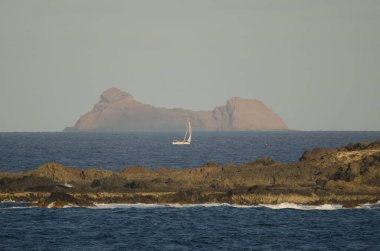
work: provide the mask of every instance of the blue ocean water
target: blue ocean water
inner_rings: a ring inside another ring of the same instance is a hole
[[[226,205],[167,206],[163,205],[105,205],[94,208],[78,208],[48,209],[30,208],[28,204],[12,203],[0,203],[0,250],[295,250],[380,250],[380,207],[353,209],[339,209],[335,206],[318,208],[334,210],[320,210],[294,205],[284,209],[275,209],[267,207],[241,207]],[[239,163],[250,161],[259,157],[268,156],[280,161],[289,162],[296,161],[304,151],[317,147],[340,147],[351,142],[380,140],[380,132],[245,132],[223,133],[200,133],[194,132],[194,142],[189,146],[172,146],[171,141],[175,138],[181,138],[182,134],[168,133],[103,133],[99,134],[83,133],[0,133],[0,171],[11,171],[30,170],[48,161],[56,161],[66,165],[85,168],[96,167],[117,170],[129,165],[142,165],[154,168],[164,166],[181,168],[198,166],[209,161],[220,163],[234,162]]]
[[[11,208],[4,206],[0,210],[0,250],[380,250],[380,209],[355,209],[319,210],[273,209],[262,207],[253,207],[243,208],[220,205],[212,207],[197,206],[191,207],[128,206],[102,209],[82,208],[49,209],[27,208]]]
[[[34,169],[40,165],[51,161],[58,162],[64,165],[84,168],[95,167],[104,169],[117,170],[127,166],[138,165],[154,168],[163,166],[170,167],[182,168],[199,166],[211,161],[223,164],[228,162],[241,163],[252,161],[260,157],[270,157],[278,161],[287,162],[297,161],[304,151],[319,147],[340,147],[352,142],[380,140],[380,131],[372,132],[310,132],[292,131],[286,132],[279,131],[275,132],[194,132],[192,145],[174,146],[171,143],[173,139],[181,139],[184,134],[176,133],[0,133],[0,171],[21,171]]]

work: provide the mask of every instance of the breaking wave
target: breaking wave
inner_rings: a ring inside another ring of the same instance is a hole
[[[271,205],[263,204],[258,206],[260,206],[265,207],[273,209],[288,209],[307,210],[332,210],[343,209],[342,205],[337,204],[333,204],[313,205],[304,205],[292,203],[279,203],[281,204]]]
[[[372,209],[380,209],[380,201],[379,201],[375,203],[366,203],[356,208]]]
[[[132,208],[139,208],[143,209],[154,208],[194,208],[199,207],[203,208],[218,207],[248,208],[267,208],[275,210],[285,209],[304,210],[333,210],[348,209],[339,204],[308,205],[306,205],[291,203],[270,204],[248,205],[242,205],[223,203],[214,203],[192,204],[150,204],[138,203],[134,204],[114,203],[104,204],[106,203],[96,203],[93,207],[86,207],[92,209],[109,209]],[[0,209],[15,209],[36,208],[31,206],[31,203],[9,202],[0,202]],[[374,203],[366,203],[351,209],[380,209],[380,201]],[[74,205],[67,205],[62,208],[68,208],[79,207]]]
[[[283,209],[308,210],[332,210],[347,209],[338,204],[334,204],[312,205],[304,205],[292,203],[269,204],[249,205],[240,205],[224,203],[215,203],[193,204],[145,204],[141,203],[133,204],[119,204],[114,203],[110,204],[95,204],[95,207],[89,207],[95,209],[105,209],[128,208],[163,208],[167,207],[174,208],[182,208],[205,207],[223,207],[246,208],[268,208],[276,210]],[[354,209],[380,209],[380,201],[375,203],[367,203],[357,207]]]

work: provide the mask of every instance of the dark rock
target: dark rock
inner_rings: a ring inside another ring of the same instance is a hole
[[[198,190],[194,189],[189,189],[191,190],[181,191],[177,192],[173,197],[172,195],[172,203],[204,203],[208,202],[205,196],[203,196],[202,192]]]
[[[215,167],[219,165],[215,162],[209,162],[205,163],[202,167]]]
[[[367,149],[367,148],[370,143],[368,142],[361,142],[357,143],[352,143],[344,147],[345,150],[352,151],[362,150]]]
[[[35,177],[27,175],[19,178],[3,177],[5,178],[0,179],[0,191],[4,192],[21,191],[39,191],[44,192],[49,191],[47,192],[53,191],[56,186],[56,183],[46,178],[40,177]]]
[[[326,186],[328,180],[326,179],[317,179],[316,182],[316,187],[317,189],[321,189],[324,190]]]
[[[276,164],[280,164],[281,163],[276,161],[271,158],[267,157],[263,157],[263,158],[258,159],[252,162],[249,162],[248,165],[259,165],[268,166]]]
[[[272,191],[272,186],[260,185],[256,185],[249,187],[247,190],[247,192],[251,193],[260,194],[266,193],[270,191],[271,189]],[[230,192],[232,193],[231,190]]]
[[[352,170],[352,168],[350,167],[345,167],[347,168],[340,167],[334,175],[333,178],[333,180],[341,180],[346,181],[348,182],[353,181],[356,176]]]
[[[53,192],[49,197],[42,200],[37,203],[37,206],[42,207],[61,208],[65,206],[78,206],[83,207],[94,206],[94,204],[90,201],[83,199],[78,199],[71,195],[66,193],[60,192]]]
[[[286,198],[296,203],[308,203],[335,202],[330,198],[336,198],[341,201],[360,200],[366,201],[380,199],[380,145],[376,142],[349,146],[338,150],[321,148],[305,152],[299,162],[287,164],[277,162],[269,158],[263,158],[247,164],[235,164],[217,165],[211,162],[201,167],[186,169],[163,168],[157,169],[136,166],[127,168],[115,173],[103,170],[85,170],[65,167],[56,163],[49,163],[30,172],[10,173],[0,173],[0,199],[14,197],[25,199],[29,201],[33,198],[45,198],[47,192],[52,194],[48,199],[40,200],[39,206],[49,206],[60,207],[66,205],[85,205],[91,201],[97,201],[121,203],[197,203],[216,202],[221,203],[228,202],[248,204],[257,203],[275,203],[286,202]],[[75,186],[71,187],[65,186],[66,182]],[[89,194],[90,200],[85,197]]]
[[[136,189],[140,190],[142,189],[146,189],[147,185],[145,183],[136,181],[130,181],[132,182],[128,182],[123,186],[126,188],[134,190]]]
[[[299,160],[300,161],[319,161],[323,160],[328,157],[335,153],[336,153],[337,150],[333,149],[321,148],[317,148],[311,151],[305,151]]]
[[[102,186],[102,182],[100,180],[96,179],[91,183],[91,187],[94,188],[98,188]]]

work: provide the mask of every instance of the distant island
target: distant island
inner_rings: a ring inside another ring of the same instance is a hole
[[[188,169],[163,168],[153,169],[138,166],[125,168],[117,172],[99,169],[81,169],[70,167],[65,167],[57,163],[48,163],[39,167],[32,171],[13,173],[0,173],[0,201],[19,201],[34,202],[33,206],[46,207],[85,206],[93,206],[97,203],[167,203],[191,204],[198,203],[226,203],[242,205],[277,204],[286,202],[306,205],[339,204],[345,207],[354,207],[366,203],[374,203],[380,200],[380,141],[374,142],[351,144],[339,149],[327,149],[319,148],[305,152],[297,162],[286,164],[275,161],[269,158],[262,158],[246,164],[227,164],[207,163],[200,167]]]
[[[192,126],[195,131],[239,131],[262,130],[287,130],[287,126],[283,120],[263,103],[261,101],[253,99],[246,99],[235,97],[228,100],[225,106],[216,107],[211,111],[194,111],[177,108],[173,109],[159,108],[137,101],[129,94],[116,88],[112,88],[105,91],[101,94],[100,101],[94,106],[93,110],[81,116],[74,126],[65,128],[64,131],[68,132],[77,131],[178,131],[183,130],[187,120],[190,120]]]

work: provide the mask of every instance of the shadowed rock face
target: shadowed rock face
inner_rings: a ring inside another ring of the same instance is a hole
[[[91,201],[87,200],[84,198],[76,198],[73,196],[69,194],[62,192],[52,192],[49,197],[47,197],[42,200],[38,202],[37,206],[41,207],[54,208],[61,208],[65,206],[70,206],[85,207],[94,206],[94,205]]]
[[[82,116],[73,127],[66,128],[65,131],[174,131],[183,130],[186,120],[190,120],[194,130],[214,131],[245,130],[285,130],[287,127],[283,120],[260,101],[235,97],[228,100],[225,106],[217,107],[212,111],[194,111],[182,109],[175,109],[159,108],[136,101],[131,95],[116,88],[112,88],[102,93],[100,100],[94,107],[93,110]]]
[[[280,163],[269,158],[265,158],[244,164],[232,164],[220,165],[211,162],[200,167],[189,169],[182,169],[166,168],[152,169],[137,166],[125,168],[117,172],[95,169],[82,170],[77,168],[69,168],[56,163],[48,163],[29,172],[9,173],[0,173],[0,200],[7,199],[34,201],[39,200],[38,206],[48,206],[61,207],[67,204],[72,205],[89,205],[94,202],[109,203],[203,203],[210,202],[231,203],[247,205],[289,202],[304,204],[340,203],[346,206],[355,206],[361,203],[380,201],[380,142],[352,144],[340,149],[326,149],[318,148],[304,153],[298,162],[287,164]],[[49,192],[54,194],[49,198]]]

